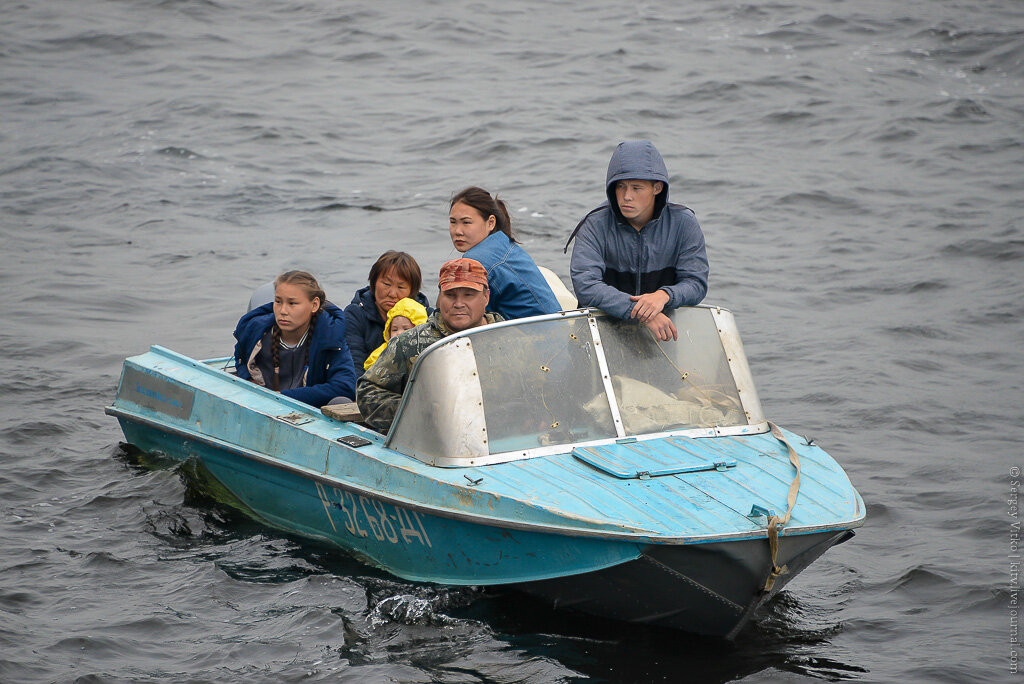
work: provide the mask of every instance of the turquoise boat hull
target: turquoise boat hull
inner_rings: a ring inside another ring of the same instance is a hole
[[[705,450],[709,459],[732,466],[627,480],[611,476],[569,452],[471,468],[439,468],[384,447],[384,437],[357,424],[335,421],[313,408],[244,381],[223,370],[155,346],[148,353],[127,359],[115,402],[106,411],[119,420],[127,442],[143,450],[198,463],[254,517],[273,527],[339,546],[365,562],[406,580],[454,585],[508,585],[549,599],[557,605],[605,616],[720,636],[734,636],[760,604],[831,546],[845,540],[864,519],[863,502],[840,467],[823,450],[787,432],[804,463],[801,499],[779,541],[777,563],[788,567],[769,592],[763,589],[772,564],[763,513],[784,507],[792,473],[785,449],[771,435],[759,434],[692,440],[673,438],[632,445],[633,450]],[[362,437],[363,446],[350,446],[339,439]]]
[[[640,552],[637,543],[608,541],[597,538],[581,538],[488,526],[433,515],[415,507],[371,496],[364,491],[340,488],[338,482],[272,464],[122,418],[122,426],[128,443],[146,451],[197,459],[204,469],[256,518],[276,528],[340,546],[360,558],[405,580],[458,585],[485,585],[532,581],[603,569],[637,557]]]

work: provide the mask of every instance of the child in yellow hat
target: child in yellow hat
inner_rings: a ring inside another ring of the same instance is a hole
[[[414,299],[404,298],[397,302],[388,312],[383,333],[384,342],[371,353],[364,363],[364,370],[368,370],[374,363],[386,347],[388,342],[392,337],[427,321],[427,313],[425,307]]]

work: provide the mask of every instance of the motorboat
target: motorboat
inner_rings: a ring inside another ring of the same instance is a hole
[[[115,400],[105,411],[119,420],[127,442],[145,451],[199,464],[229,494],[230,502],[271,527],[340,546],[360,560],[405,580],[449,585],[504,586],[546,598],[558,608],[733,639],[761,605],[833,545],[847,540],[865,519],[865,504],[842,468],[817,443],[774,425],[764,417],[732,312],[704,305],[671,311],[679,340],[661,342],[642,325],[585,308],[472,328],[439,340],[418,356],[390,432],[381,434],[329,406],[320,410],[234,376],[232,359],[196,360],[159,346],[125,361]]]

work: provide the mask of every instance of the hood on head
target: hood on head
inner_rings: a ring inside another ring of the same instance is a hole
[[[403,316],[407,318],[412,322],[415,327],[427,321],[428,315],[425,307],[420,303],[408,298],[403,298],[397,302],[388,313],[385,325],[385,335],[389,340],[391,336],[391,322],[397,316]]]
[[[647,140],[621,142],[614,151],[608,166],[606,178],[606,193],[610,207],[621,220],[625,220],[619,210],[614,189],[614,184],[621,180],[633,179],[653,181],[661,181],[665,186],[655,199],[654,219],[658,217],[667,203],[669,191],[669,181],[667,168],[662,157],[653,144]]]

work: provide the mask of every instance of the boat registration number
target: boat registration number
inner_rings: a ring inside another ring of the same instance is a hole
[[[334,487],[329,488],[317,481],[315,485],[329,522],[336,533],[339,530],[332,511],[340,511],[339,521],[348,533],[356,537],[366,538],[372,535],[377,541],[409,544],[415,542],[427,547],[432,547],[429,537],[417,511],[406,509]]]

